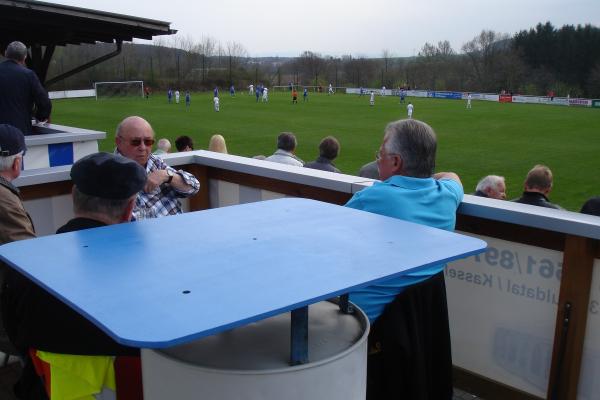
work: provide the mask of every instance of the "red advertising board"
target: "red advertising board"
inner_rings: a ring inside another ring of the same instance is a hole
[[[499,98],[499,102],[504,103],[511,103],[512,101],[512,96],[510,95],[500,95]]]

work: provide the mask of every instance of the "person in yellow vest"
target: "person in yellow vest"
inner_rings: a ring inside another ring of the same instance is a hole
[[[117,391],[114,366],[115,356],[131,356],[139,358],[139,349],[120,345],[84,317],[19,273],[11,269],[7,277],[2,300],[3,313],[8,336],[27,361],[22,376],[15,388],[15,393],[21,398],[42,398],[46,395],[52,399],[86,399],[114,398]],[[72,166],[71,175],[74,186],[72,190],[74,217],[56,232],[62,233],[105,226],[130,221],[138,192],[145,186],[147,177],[144,168],[138,163],[120,155],[107,153],[97,153],[82,158]]]

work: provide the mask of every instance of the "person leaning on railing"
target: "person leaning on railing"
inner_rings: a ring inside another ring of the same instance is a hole
[[[273,154],[264,160],[278,163],[296,166],[304,167],[304,162],[299,158],[295,154],[297,146],[297,140],[294,134],[290,132],[283,132],[278,136],[277,143],[277,149]]]
[[[36,73],[26,67],[27,49],[25,45],[17,40],[7,46],[5,53],[6,61],[0,63],[0,123],[9,124],[17,128],[25,135],[32,134],[32,110],[35,104],[35,117],[38,121],[46,122],[50,116],[52,105],[47,92],[41,84]]]
[[[367,399],[451,399],[453,394],[451,348],[443,265],[436,265],[373,285],[350,293],[350,300],[365,312],[372,324],[369,340],[369,351],[367,371]],[[447,230],[455,230],[456,211],[463,198],[463,189],[459,176],[450,172],[434,173],[437,142],[433,129],[423,122],[411,119],[393,122],[387,125],[381,147],[377,155],[378,170],[381,180],[355,194],[345,206]]]
[[[479,181],[476,187],[475,196],[491,198],[501,200],[506,200],[506,187],[505,178],[501,176],[493,175],[488,175]]]
[[[535,165],[528,173],[524,183],[524,191],[521,197],[512,201],[519,203],[526,204],[555,209],[563,209],[558,205],[550,202],[548,197],[553,188],[553,175],[550,169],[544,165]]]
[[[340,173],[340,170],[332,162],[338,157],[340,148],[340,144],[336,138],[332,136],[328,136],[321,141],[319,145],[319,157],[315,161],[306,163],[304,166],[308,168]]]

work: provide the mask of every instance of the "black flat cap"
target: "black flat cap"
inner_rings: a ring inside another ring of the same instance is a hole
[[[80,192],[92,196],[108,199],[126,199],[140,191],[145,185],[147,178],[145,169],[136,162],[117,154],[99,152],[82,158],[73,164],[70,175],[74,184]]]
[[[26,148],[24,136],[22,132],[17,128],[11,125],[5,124],[0,124],[0,156],[5,157],[14,155],[22,151],[25,152]]]

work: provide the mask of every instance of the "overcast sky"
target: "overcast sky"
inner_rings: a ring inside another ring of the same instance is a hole
[[[484,29],[511,34],[534,26],[539,22],[549,21],[559,27],[565,24],[592,24],[600,27],[600,0],[348,0],[191,0],[145,0],[141,2],[129,0],[55,0],[58,3],[172,22],[171,28],[179,30],[178,34],[200,41],[203,36],[211,36],[224,44],[231,40],[241,43],[252,56],[294,56],[306,50],[332,55],[350,54],[355,55],[380,56],[385,48],[398,57],[415,55],[425,42],[436,43],[442,40],[449,40],[456,51],[460,51],[461,46]]]

